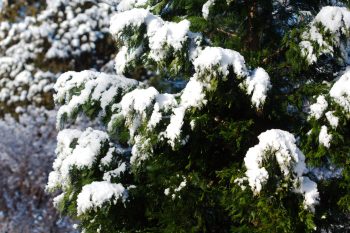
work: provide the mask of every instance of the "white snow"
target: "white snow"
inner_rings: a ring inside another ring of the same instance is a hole
[[[328,103],[324,95],[321,95],[317,97],[317,102],[311,105],[310,108],[310,116],[313,117],[318,120],[319,119],[321,118],[328,107]]]
[[[285,131],[275,129],[269,130],[263,133],[258,136],[259,140],[259,144],[249,149],[244,159],[247,170],[246,174],[248,178],[249,184],[254,192],[255,193],[260,193],[262,185],[266,182],[268,178],[268,174],[266,170],[262,165],[262,163],[265,158],[267,152],[270,151],[276,156],[277,161],[284,176],[286,177],[290,176],[293,171],[298,175],[296,176],[301,176],[305,169],[304,156],[295,144],[295,139],[293,135]]]
[[[113,158],[114,155],[112,154],[117,150],[113,147],[110,147],[106,155],[107,156],[104,156],[101,160],[101,161],[100,167],[101,171],[103,166],[108,166],[111,162]]]
[[[215,4],[215,0],[208,0],[202,7],[202,14],[203,18],[208,19],[209,13],[209,8]]]
[[[125,46],[124,46],[120,48],[118,53],[115,59],[115,69],[117,74],[121,74],[125,73],[127,65],[127,64],[131,62],[142,53],[143,47],[141,46],[130,52],[128,52],[128,48]]]
[[[172,201],[173,199],[174,201],[176,197],[181,198],[181,195],[178,193],[182,190],[187,186],[187,180],[185,176],[182,176],[183,181],[181,181],[179,185],[177,187],[175,186],[176,187],[167,188],[164,190],[164,194],[167,196],[168,196],[171,194]],[[180,177],[179,173],[178,175],[177,173],[177,177]]]
[[[125,120],[130,133],[130,144],[134,141],[139,127],[147,123],[148,132],[152,132],[163,119],[170,116],[170,122],[166,127],[165,131],[161,132],[159,139],[167,139],[168,143],[174,148],[177,142],[186,142],[180,138],[186,113],[190,108],[198,109],[207,104],[206,93],[215,91],[216,87],[211,85],[213,77],[226,82],[231,68],[232,68],[236,77],[242,81],[241,87],[251,96],[253,105],[257,108],[261,108],[266,98],[267,92],[271,87],[270,78],[264,69],[259,68],[251,72],[247,69],[243,56],[235,51],[218,47],[200,47],[201,36],[189,31],[190,21],[184,20],[177,23],[168,22],[153,14],[147,9],[133,8],[116,14],[111,20],[110,31],[117,41],[124,45],[120,50],[116,58],[116,69],[118,73],[124,73],[129,65],[137,61],[145,62],[149,61],[162,63],[164,58],[168,56],[169,52],[184,52],[189,54],[195,72],[183,90],[175,95],[180,97],[176,100],[174,95],[170,95],[171,103],[169,108],[163,110],[157,99],[162,94],[152,87],[141,87],[125,95],[120,103],[121,115],[117,114],[112,116],[113,121],[118,120],[122,116]],[[146,29],[143,36],[148,39],[148,44],[141,43],[136,44],[128,40],[128,30],[132,30],[135,34],[139,33],[142,24]],[[182,51],[187,41],[189,41],[188,51]],[[138,150],[134,147],[135,155]]]
[[[131,153],[130,161],[118,162],[118,167],[108,167],[118,153],[115,145],[111,143],[107,133],[89,128],[85,131],[75,130],[62,130],[58,137],[57,158],[54,163],[53,170],[50,174],[47,189],[54,190],[58,188],[65,192],[71,182],[70,172],[74,169],[82,170],[91,168],[96,165],[103,174],[103,181],[96,181],[84,186],[78,197],[77,204],[78,216],[96,210],[106,204],[116,204],[118,200],[126,201],[127,192],[122,184],[111,183],[132,166],[136,166],[153,155],[154,140],[167,140],[174,150],[178,142],[184,144],[188,139],[188,135],[181,135],[186,117],[186,113],[193,109],[199,109],[207,104],[206,93],[216,91],[213,79],[225,82],[233,69],[233,76],[239,80],[241,86],[251,98],[252,105],[260,109],[266,100],[267,93],[271,86],[269,75],[263,68],[258,68],[253,71],[247,69],[243,55],[233,50],[216,47],[201,47],[198,35],[189,31],[190,21],[184,20],[177,23],[165,21],[158,16],[154,15],[147,9],[132,8],[145,5],[147,1],[139,0],[122,0],[118,7],[118,13],[112,17],[109,30],[121,47],[115,59],[115,68],[118,75],[110,75],[94,71],[68,72],[61,75],[54,86],[56,92],[55,101],[62,105],[58,113],[58,126],[65,116],[72,117],[78,109],[92,103],[101,109],[100,115],[105,116],[107,108],[112,110],[111,120],[108,124],[108,130],[113,131],[113,121],[121,120],[129,130]],[[191,54],[191,61],[195,71],[184,89],[176,94],[161,93],[153,87],[149,87],[147,82],[141,83],[125,78],[122,74],[138,62],[157,62],[162,63],[170,51],[177,54]],[[296,148],[294,137],[285,139],[286,135],[279,133],[283,136],[276,137],[276,141],[282,140],[278,146],[288,145],[276,152],[276,157],[285,176],[301,176],[305,169],[304,158],[301,152]],[[250,184],[259,193],[269,175],[265,168],[257,166],[256,172],[246,164],[249,171],[246,173]],[[82,51],[92,51],[96,38],[90,34],[84,38],[69,37],[65,38],[73,48],[80,47]],[[66,25],[76,24],[83,25],[78,27],[79,35],[87,34],[93,26],[80,23],[88,19],[83,15],[75,17],[75,12],[71,12],[66,17],[73,22],[65,22]],[[65,43],[52,46],[45,55],[49,58],[54,57],[65,58],[70,56],[70,50],[65,47]],[[125,33],[130,33],[130,29],[134,36],[141,36],[149,42],[136,44],[128,39]],[[176,197],[175,193],[180,191],[188,184],[185,178],[178,187],[174,187],[172,197]],[[25,82],[30,79],[29,75],[23,74],[19,80]],[[139,35],[141,26],[145,27],[144,35]],[[100,154],[102,147],[107,150],[107,154]],[[246,161],[252,160],[257,161],[247,154]],[[161,127],[161,133],[154,131]],[[122,96],[120,100],[116,100],[116,96]],[[165,194],[170,193],[170,189],[166,189]],[[289,144],[283,141],[292,140]],[[263,144],[265,139],[261,139]]]
[[[154,129],[157,125],[163,118],[163,116],[161,112],[161,110],[165,112],[169,111],[172,107],[177,105],[177,102],[174,96],[170,94],[164,93],[166,94],[161,94],[157,95],[156,99],[156,103],[154,105],[152,114],[148,123],[148,128],[150,129]]]
[[[174,149],[176,140],[179,139],[181,133],[181,129],[183,125],[184,122],[183,122],[185,114],[186,108],[183,106],[179,106],[173,110],[173,114],[170,119],[170,124],[168,125],[164,134],[165,137],[169,139],[168,142]]]
[[[128,79],[121,75],[112,75],[91,71],[75,72],[71,71],[63,74],[59,77],[54,87],[56,91],[54,98],[56,102],[63,103],[58,112],[57,121],[57,127],[60,128],[62,116],[66,115],[71,116],[78,108],[92,100],[98,102],[103,112],[104,112],[106,107],[110,105],[114,99],[114,97],[135,87],[138,83],[136,80]],[[75,90],[81,88],[80,93]]]
[[[265,102],[267,96],[267,92],[271,89],[272,86],[270,82],[270,78],[268,74],[264,69],[259,67],[260,68],[255,69],[250,76],[248,76],[244,83],[247,87],[247,94],[252,95],[251,100],[253,105],[257,108],[258,108],[262,107]]]
[[[164,193],[167,197],[168,196],[170,192],[170,188],[166,188],[164,191]]]
[[[130,159],[130,164],[135,165],[136,165],[150,157],[153,151],[152,150],[152,146],[150,143],[150,139],[148,138],[146,138],[140,135],[136,135],[134,138],[134,145],[133,145],[131,153],[132,155]]]
[[[229,67],[233,67],[235,74],[239,77],[247,76],[248,74],[244,59],[238,52],[232,50],[219,48],[220,47],[206,47],[204,50],[200,51],[198,57],[193,62],[196,73],[190,79],[186,86],[181,93],[179,106],[173,109],[173,114],[171,115],[170,122],[162,136],[168,139],[169,143],[173,148],[180,137],[186,111],[190,108],[200,108],[206,104],[207,102],[205,95],[207,91],[214,91],[210,83],[212,76],[210,75],[220,75],[227,76],[229,72]]]
[[[135,111],[137,113],[143,116],[146,114],[145,110],[150,106],[155,99],[156,97],[159,93],[154,87],[150,87],[146,89],[136,89],[124,95],[120,103],[121,107],[121,113],[125,116],[129,115],[130,114]]]
[[[178,104],[177,103],[177,102],[174,95],[166,93],[162,94],[160,94],[156,96],[156,102],[159,106],[160,109],[165,109],[163,110],[167,111],[171,109]]]
[[[127,190],[123,186],[123,185],[119,183],[117,184],[106,181],[95,181],[90,184],[83,186],[82,190],[79,194],[77,198],[77,211],[78,215],[82,215],[91,210],[95,211],[102,206],[107,203],[112,204],[116,204],[120,200],[123,202],[125,202],[128,196]]]
[[[205,83],[199,81],[192,77],[187,84],[183,91],[181,95],[181,105],[187,108],[191,107],[195,107],[199,108],[207,103],[207,100],[205,100],[204,87],[207,84],[203,84]]]
[[[149,11],[145,9],[141,9],[135,8],[124,12],[120,12],[116,14],[111,18],[110,25],[110,32],[113,36],[120,37],[123,30],[127,27],[139,27],[142,25],[141,24],[145,23],[146,18],[150,15]]]
[[[54,198],[53,200],[53,204],[55,207],[56,208],[60,207],[59,206],[62,202],[66,193],[62,192],[64,193],[62,193]]]
[[[309,41],[301,41],[299,44],[301,51],[302,56],[305,57],[309,64],[312,64],[316,62],[317,61],[317,57],[314,51],[314,49],[311,42]]]
[[[53,84],[62,71],[75,69],[75,63],[80,63],[84,56],[88,56],[93,61],[99,59],[100,53],[96,53],[96,45],[108,37],[109,20],[114,9],[112,1],[101,1],[82,8],[82,1],[76,0],[67,1],[59,0],[54,1],[47,1],[47,6],[39,10],[37,14],[33,16],[27,16],[20,20],[17,19],[10,23],[6,19],[0,23],[0,102],[8,105],[15,104],[19,105],[30,104],[43,105],[53,90]],[[113,51],[103,53],[108,57]],[[58,66],[52,66],[53,60]]]
[[[101,148],[105,145],[108,145],[109,139],[108,135],[102,131],[94,130],[91,128],[87,128],[83,133],[79,130],[67,129],[60,131],[57,137],[57,147],[56,151],[57,157],[53,165],[53,171],[49,174],[49,178],[47,186],[47,189],[53,190],[57,187],[61,187],[64,189],[71,183],[70,171],[74,168],[79,170],[91,168],[96,162],[97,157],[100,153]],[[72,148],[71,144],[76,141],[76,146]]]
[[[226,49],[219,47],[206,47],[204,50],[200,51],[198,57],[194,60],[193,64],[195,68],[197,74],[200,75],[206,72],[215,72],[216,70],[223,75],[226,76],[230,73],[229,72],[228,68],[231,66],[238,77],[248,76],[248,71],[245,65],[245,61],[242,55],[234,50]],[[216,65],[219,68],[214,69]]]
[[[259,194],[269,178],[269,174],[263,164],[269,162],[269,155],[275,156],[275,157],[283,176],[282,178],[287,181],[291,179],[294,183],[294,187],[296,191],[304,195],[304,200],[305,208],[309,208],[313,211],[313,206],[318,200],[317,184],[302,175],[307,172],[305,161],[305,157],[296,145],[296,141],[293,135],[285,131],[273,129],[264,132],[258,136],[259,140],[259,144],[249,149],[244,159],[245,165],[247,170],[245,174],[251,189],[255,195]],[[244,181],[242,178],[238,178],[235,183],[239,184],[241,186]]]
[[[169,22],[161,22],[158,18],[150,20],[147,26],[147,34],[149,38],[149,42],[150,52],[149,57],[157,62],[162,60],[165,56],[167,51],[165,46],[172,47],[175,51],[179,51],[183,48],[184,43],[187,39],[187,35],[189,31],[190,22],[187,20],[180,21],[179,23]]]
[[[324,6],[316,16],[309,26],[309,30],[304,32],[302,35],[302,40],[299,45],[301,50],[302,55],[305,57],[309,64],[317,63],[317,58],[323,54],[334,56],[335,49],[339,51],[341,55],[341,57],[345,63],[348,63],[349,57],[348,52],[349,40],[345,35],[349,34],[350,22],[350,11],[346,7],[330,6]],[[319,26],[320,23],[323,26],[326,32],[329,32],[332,36],[330,37],[325,35],[322,30]],[[318,46],[317,50],[312,44],[317,42]]]
[[[179,186],[174,189],[174,192],[180,192],[182,189],[186,187],[187,183],[187,181],[185,177],[183,177],[184,179],[179,185]]]
[[[347,119],[350,112],[350,72],[347,68],[343,75],[336,79],[335,83],[334,83],[329,92],[329,101],[328,103],[324,95],[318,96],[316,103],[310,106],[310,116],[315,118],[317,120],[321,119],[324,115],[329,124],[332,129],[336,129],[338,127],[340,119],[338,114],[343,115]],[[319,142],[327,148],[329,148],[332,135],[328,134],[328,130],[327,126],[323,125],[319,136]],[[340,109],[336,106],[340,106],[342,114],[335,111],[335,109]]]
[[[155,103],[154,108],[152,114],[148,123],[148,128],[151,129],[155,128],[155,127],[162,119],[162,115],[160,111],[159,112],[160,108],[158,103]]]
[[[350,113],[350,70],[348,70],[340,77],[338,81],[335,82],[331,89],[329,93],[336,103],[340,105],[346,113]]]
[[[304,206],[308,208],[310,208],[310,210],[314,212],[315,210],[314,206],[319,203],[319,193],[317,188],[317,184],[308,178],[308,177],[303,176],[298,178],[298,184],[296,185],[295,192],[298,193],[302,194],[304,197]]]
[[[133,8],[133,9],[126,11],[118,13],[112,17],[111,21],[110,30],[111,34],[117,38],[121,38],[124,29],[132,27],[138,29],[142,24],[146,25],[147,30],[146,34],[148,38],[150,51],[149,56],[153,60],[158,62],[163,59],[166,53],[166,47],[172,47],[175,51],[179,51],[183,48],[184,43],[187,39],[187,35],[189,31],[190,24],[188,20],[184,20],[177,23],[164,21],[159,17],[152,14],[146,9],[137,8]],[[120,56],[119,60],[123,57],[136,57],[130,54],[131,55],[126,55]],[[123,64],[123,61],[117,61],[117,63]],[[122,52],[125,54],[125,51]]]
[[[334,129],[336,129],[338,126],[339,122],[339,118],[334,115],[334,111],[329,111],[325,114],[327,119],[329,123],[332,127]]]
[[[126,172],[127,166],[125,162],[124,162],[120,164],[118,168],[115,169],[104,173],[103,178],[103,180],[111,182],[111,179],[115,177],[119,177],[121,174],[122,173]]]
[[[324,126],[324,124],[321,128],[319,135],[319,140],[320,144],[321,144],[327,148],[331,147],[330,146],[331,141],[332,139],[332,135],[330,134],[328,134],[328,130],[327,126]]]
[[[252,103],[256,108],[260,108],[264,104],[268,91],[271,87],[270,79],[268,74],[264,69],[259,67],[253,71],[250,76],[245,64],[244,58],[237,52],[232,50],[216,47],[207,47],[202,51],[200,51],[198,56],[193,63],[195,67],[196,73],[194,77],[201,80],[203,86],[207,89],[211,90],[210,81],[211,75],[218,75],[216,72],[224,76],[223,78],[228,75],[229,71],[229,67],[233,67],[235,73],[239,79],[244,77],[247,79],[244,79],[241,86],[245,89],[248,95],[252,95],[251,99]],[[198,94],[195,96],[199,96]]]
[[[321,9],[321,10],[317,15],[315,18],[315,22],[320,22],[325,28],[334,33],[341,31],[344,33],[350,28],[350,14],[349,10],[345,7],[326,6]]]
[[[131,142],[137,131],[143,122],[147,121],[148,130],[152,131],[164,117],[163,113],[173,110],[170,119],[170,123],[160,135],[168,140],[169,144],[174,148],[177,142],[181,141],[180,139],[184,118],[187,110],[191,108],[199,109],[207,103],[205,97],[207,92],[216,90],[211,85],[211,79],[217,76],[224,81],[229,73],[229,67],[232,67],[235,73],[239,79],[246,77],[242,84],[242,88],[246,89],[247,94],[252,95],[252,102],[255,107],[260,108],[265,101],[267,92],[271,87],[269,76],[263,68],[255,69],[250,77],[243,57],[237,52],[232,50],[215,47],[207,47],[203,50],[199,51],[198,56],[194,59],[193,64],[196,71],[180,94],[180,99],[179,104],[173,95],[167,94],[160,94],[155,88],[151,87],[144,89],[136,89],[124,95],[120,104],[121,114],[126,120],[126,125],[129,127]],[[159,99],[162,95],[169,103],[166,108],[162,107]],[[147,113],[152,110],[152,114],[149,117]],[[151,18],[156,21],[150,24],[158,22],[157,18]],[[121,117],[117,114],[113,118]],[[115,26],[115,28],[121,28],[121,26]]]
[[[147,0],[121,0],[118,5],[117,8],[118,11],[121,12],[125,11],[130,10],[137,7],[141,7],[147,4]]]
[[[177,105],[177,103],[174,96],[170,94],[160,94],[154,87],[150,87],[146,89],[136,89],[124,95],[120,103],[121,113],[126,120],[126,124],[129,128],[130,133],[131,141],[142,122],[148,121],[147,125],[150,131],[162,120],[163,116],[163,112],[165,113],[173,107]],[[153,109],[150,119],[147,118],[146,110],[150,110]]]

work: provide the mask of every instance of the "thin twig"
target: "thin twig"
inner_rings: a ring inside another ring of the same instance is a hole
[[[237,35],[233,33],[225,31],[225,30],[221,28],[217,28],[216,30],[227,35],[231,37],[237,37]]]

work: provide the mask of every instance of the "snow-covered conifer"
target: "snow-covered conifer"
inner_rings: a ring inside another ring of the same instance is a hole
[[[146,231],[169,232],[324,232],[349,228],[347,221],[350,207],[349,136],[350,89],[348,65],[350,12],[346,1],[272,1],[263,0],[243,1],[167,1],[124,0],[113,1],[115,14],[110,20],[109,31],[118,50],[115,59],[115,74],[93,71],[65,72],[56,80],[54,100],[58,106],[57,126],[59,130],[55,161],[46,190],[62,192],[55,198],[55,204],[61,211],[79,219],[82,232],[125,232]],[[100,18],[88,14],[89,24],[80,28],[77,32],[87,32],[90,38],[84,43],[65,44],[65,32],[55,41],[45,55],[48,60],[53,56],[66,58],[95,47],[93,25],[99,23]],[[74,129],[78,115],[85,115],[102,123],[98,128]],[[75,18],[68,12],[67,17],[75,19],[63,21],[68,25],[85,18]],[[104,9],[98,2],[96,11]]]

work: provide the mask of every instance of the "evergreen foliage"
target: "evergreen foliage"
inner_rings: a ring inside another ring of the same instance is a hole
[[[115,61],[116,76],[92,71],[62,73],[55,86],[55,101],[60,107],[56,124],[61,131],[58,136],[57,157],[50,174],[47,190],[63,192],[54,200],[59,210],[80,220],[79,229],[85,232],[343,232],[349,231],[350,191],[350,134],[349,130],[350,108],[350,73],[348,69],[350,45],[350,12],[348,1],[314,0],[310,1],[222,0],[118,0],[116,15],[111,18],[110,32],[118,49]],[[103,123],[100,129],[74,130],[74,121],[80,113]]]

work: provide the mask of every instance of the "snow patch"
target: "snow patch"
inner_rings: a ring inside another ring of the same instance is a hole
[[[344,41],[343,37],[349,33],[350,25],[350,11],[345,7],[330,6],[326,6],[321,9],[309,26],[309,30],[303,33],[302,36],[303,41],[301,41],[299,45],[301,50],[302,56],[304,56],[310,65],[317,62],[317,58],[323,54],[327,55],[334,56],[335,49],[340,51],[341,57],[346,63],[350,62],[348,53],[349,45],[349,41],[346,36]],[[319,25],[322,25],[326,31],[333,35],[330,37],[325,35]],[[316,47],[312,46],[315,42],[318,46]]]
[[[259,67],[259,68],[255,69],[250,76],[248,76],[244,83],[247,87],[247,94],[252,95],[252,96],[251,100],[253,105],[257,108],[258,108],[262,107],[265,102],[267,96],[267,92],[271,89],[272,86],[270,82],[270,78],[268,74],[264,69]]]
[[[100,155],[103,146],[108,145],[109,141],[109,137],[106,133],[102,131],[94,130],[92,128],[88,128],[83,132],[79,130],[71,129],[67,129],[60,131],[57,137],[57,146],[56,151],[57,157],[53,164],[53,171],[49,175],[48,183],[46,188],[49,190],[54,190],[58,187],[62,187],[64,189],[69,186],[70,182],[71,182],[70,171],[74,168],[79,170],[91,168],[94,163],[95,165],[97,157]]]
[[[100,182],[95,181],[90,184],[83,186],[82,190],[79,194],[77,198],[77,212],[78,216],[83,214],[91,210],[97,211],[97,209],[101,207],[105,204],[108,203],[112,204],[116,204],[118,200],[125,202],[128,196],[128,192],[123,186],[123,185],[119,183],[117,184],[106,181],[98,181]]]
[[[334,111],[329,111],[325,114],[327,119],[329,123],[332,127],[334,129],[336,129],[338,126],[339,122],[339,118],[334,115]]]
[[[209,13],[209,8],[215,4],[215,0],[208,0],[202,7],[202,14],[203,18],[208,19]]]
[[[330,95],[334,100],[334,101],[342,107],[346,113],[350,113],[350,70],[349,70],[343,74],[339,79],[339,80],[335,82],[331,89],[329,93]]]
[[[283,177],[286,181],[291,180],[294,182],[295,191],[304,195],[304,202],[305,208],[309,208],[313,211],[314,204],[318,203],[318,196],[317,185],[307,177],[302,175],[307,172],[304,154],[297,148],[294,136],[288,132],[276,129],[272,129],[263,133],[258,136],[259,144],[249,149],[244,159],[245,166],[247,170],[245,174],[251,189],[255,195],[259,194],[269,178],[269,173],[263,165],[269,162],[269,156],[274,156],[282,173]],[[238,178],[235,182],[241,186],[243,182],[242,178]]]
[[[325,96],[321,95],[317,97],[317,102],[311,105],[310,108],[310,116],[315,118],[316,120],[320,119],[323,115],[325,111],[328,107],[328,103],[326,99],[325,100]]]
[[[328,134],[328,130],[327,126],[324,126],[324,124],[321,128],[319,135],[319,140],[320,144],[321,144],[327,148],[331,147],[330,146],[331,141],[332,139],[332,135],[330,134]]]

